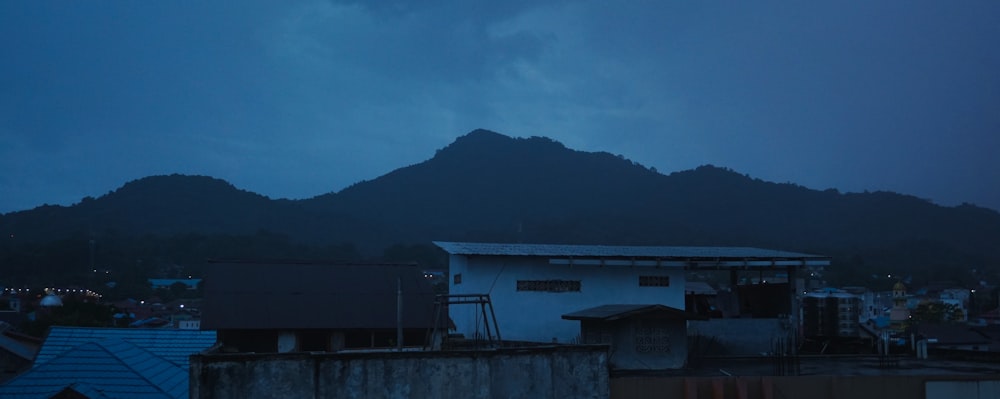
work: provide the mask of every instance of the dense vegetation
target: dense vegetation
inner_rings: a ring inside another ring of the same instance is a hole
[[[33,210],[0,215],[0,230],[5,238],[0,247],[0,285],[75,284],[88,286],[113,281],[120,292],[147,278],[195,275],[205,259],[216,257],[418,261],[430,268],[443,268],[446,258],[429,244],[433,240],[654,245],[742,245],[825,254],[835,257],[828,276],[833,284],[869,284],[887,273],[912,277],[916,282],[947,279],[968,284],[982,280],[997,282],[1000,253],[1000,213],[971,205],[945,208],[912,196],[886,192],[842,194],[835,190],[818,191],[795,185],[766,182],[712,165],[666,175],[611,154],[573,151],[547,138],[515,139],[481,129],[462,137],[426,161],[341,190],[306,200],[274,200],[238,189],[221,180],[199,176],[155,176],[134,181],[99,198],[86,198],[71,207],[42,206]]]

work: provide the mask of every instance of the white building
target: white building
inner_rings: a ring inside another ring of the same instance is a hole
[[[829,265],[829,258],[815,255],[742,247],[686,247],[519,244],[434,242],[449,254],[449,294],[489,294],[502,338],[506,340],[567,343],[576,341],[580,333],[580,323],[561,319],[562,315],[593,307],[612,304],[657,304],[685,310],[685,271],[700,269],[723,270],[752,270],[759,269],[780,270],[791,273],[802,267]],[[454,305],[449,308],[449,314],[459,333],[469,337],[484,334],[483,315],[480,307]]]

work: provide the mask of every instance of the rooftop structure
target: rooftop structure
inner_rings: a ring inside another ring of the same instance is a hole
[[[830,257],[802,253],[745,247],[632,246],[531,244],[449,242],[434,243],[449,254],[449,293],[454,294],[489,294],[504,338],[519,341],[546,342],[574,342],[580,334],[580,327],[560,317],[585,308],[610,304],[657,304],[685,310],[686,271],[730,271],[731,286],[736,286],[738,271],[783,273],[787,282],[794,279],[796,269],[821,268],[830,265]],[[757,319],[794,314],[791,303],[796,290],[788,283],[755,286],[740,295],[745,299],[741,310]],[[449,313],[459,333],[469,337],[482,335],[482,324],[471,310],[452,307]],[[704,325],[699,331],[704,334],[716,334],[715,330]]]
[[[343,264],[322,262],[246,260],[248,261],[211,261],[205,276],[205,296],[202,311],[201,328],[219,330],[219,341],[229,350],[243,352],[261,352],[336,351],[347,348],[367,348],[403,345],[424,345],[427,331],[433,326],[434,293],[429,281],[415,264]]]
[[[113,338],[79,345],[43,363],[37,365],[31,370],[0,386],[0,396],[27,399],[32,398],[45,399],[54,397],[179,399],[188,397],[188,369],[175,364],[120,339]]]
[[[10,397],[27,399],[60,397],[77,398],[165,398],[178,399],[187,397],[189,356],[209,348],[216,342],[215,332],[167,329],[143,329],[52,327],[36,357],[33,368],[0,386],[0,397]]]
[[[550,264],[582,265],[680,267],[695,269],[750,268],[761,268],[795,266],[829,266],[830,258],[826,256],[748,247],[653,246],[563,245],[547,244],[470,243],[465,242],[433,242],[451,255],[496,256],[551,257]]]
[[[281,261],[210,261],[205,280],[205,299],[202,311],[202,329],[243,329],[386,328],[393,329],[397,327],[397,291],[401,290],[405,307],[402,321],[405,328],[429,328],[432,317],[434,293],[422,272],[415,264],[343,264],[319,262]]]
[[[178,366],[186,368],[188,364],[188,357],[193,354],[212,346],[216,341],[216,331],[181,330],[177,329],[139,329],[117,328],[100,328],[53,326],[46,337],[35,359],[35,368],[60,355],[86,343],[104,341],[110,339],[117,339],[134,345],[152,354]]]

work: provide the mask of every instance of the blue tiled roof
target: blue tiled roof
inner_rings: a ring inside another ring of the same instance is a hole
[[[216,342],[215,331],[163,329],[86,328],[57,326],[51,328],[37,355],[32,369],[0,386],[0,398],[48,398],[66,389],[70,389],[90,398],[134,398],[141,399],[186,398],[188,393],[188,357],[208,348]]]
[[[99,341],[83,343],[56,356],[0,386],[0,398],[48,398],[68,388],[92,398],[180,399],[188,396],[188,372],[186,367],[182,367],[140,348],[136,345],[116,338],[110,338]]]
[[[623,246],[589,245],[534,244],[500,243],[437,242],[433,243],[450,254],[467,255],[513,256],[563,256],[586,257],[620,257],[624,258],[635,257],[647,258],[716,259],[720,258],[743,259],[827,259],[825,256],[749,247],[706,247],[684,246]]]
[[[35,359],[35,368],[62,353],[77,347],[81,344],[108,339],[119,339],[141,348],[180,367],[187,368],[189,356],[208,348],[216,342],[216,331],[183,330],[177,329],[142,329],[70,327],[54,326],[50,330]]]

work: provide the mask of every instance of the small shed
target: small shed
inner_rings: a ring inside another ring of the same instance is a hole
[[[580,320],[580,344],[605,344],[610,345],[609,363],[613,369],[626,370],[652,370],[675,369],[684,367],[687,357],[687,334],[686,321],[697,317],[680,309],[660,304],[610,304],[590,308],[563,315],[562,320]]]

